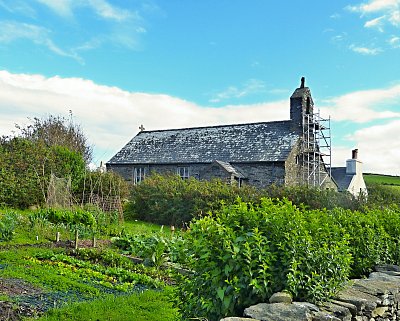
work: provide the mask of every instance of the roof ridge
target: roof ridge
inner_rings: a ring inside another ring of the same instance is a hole
[[[139,132],[138,135],[142,133],[148,133],[163,132],[174,131],[189,130],[198,129],[215,128],[230,127],[241,126],[256,125],[261,124],[280,123],[291,122],[291,120],[280,120],[276,121],[262,122],[240,123],[236,124],[216,125],[207,126],[187,127],[171,129],[146,130],[142,131]]]

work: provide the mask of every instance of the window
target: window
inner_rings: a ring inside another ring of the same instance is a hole
[[[189,177],[189,167],[178,167],[177,170],[177,175],[178,175],[183,179],[188,179]]]
[[[143,181],[145,178],[145,168],[143,167],[137,167],[139,168],[134,168],[133,178],[133,182],[135,186],[136,185]]]

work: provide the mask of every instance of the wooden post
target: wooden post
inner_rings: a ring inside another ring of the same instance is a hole
[[[96,246],[96,238],[95,234],[93,234],[92,243],[93,248],[97,247]]]
[[[57,231],[56,236],[56,242],[59,242],[60,240],[60,232]]]
[[[78,233],[78,229],[76,227],[75,234],[75,248],[77,251],[78,247],[79,237]]]

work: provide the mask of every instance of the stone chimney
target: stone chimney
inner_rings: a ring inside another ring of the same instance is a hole
[[[362,169],[361,171],[362,163],[362,162],[358,160],[358,149],[354,149],[353,151],[352,149],[352,158],[347,160],[346,163],[346,174],[352,174],[350,175],[358,174],[362,174]]]
[[[303,114],[313,114],[314,104],[311,95],[310,89],[307,87],[305,87],[305,79],[303,76],[301,79],[300,87],[296,89],[290,98],[290,118],[293,124],[293,129],[297,129],[302,128],[303,122]]]

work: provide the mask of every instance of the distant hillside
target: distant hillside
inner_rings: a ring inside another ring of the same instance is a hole
[[[400,176],[396,176],[386,175],[367,173],[363,174],[365,182],[367,185],[373,184],[386,185],[399,186],[400,188]]]

